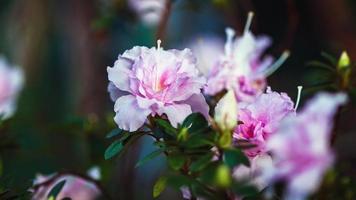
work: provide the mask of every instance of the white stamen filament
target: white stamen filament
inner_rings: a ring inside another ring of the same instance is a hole
[[[252,23],[252,20],[254,16],[254,12],[250,11],[248,14],[248,16],[245,27],[244,32],[244,33],[248,32]]]
[[[157,41],[157,49],[160,49],[161,47],[161,40],[159,38]]]
[[[225,53],[227,56],[231,56],[232,52],[233,40],[235,35],[235,31],[231,28],[229,28],[229,27],[225,29],[226,35],[227,36],[227,40],[225,44]]]
[[[301,97],[301,93],[303,88],[302,86],[299,86],[297,87],[298,91],[297,98],[295,106],[294,110],[295,109],[296,111],[298,107],[300,102]]]
[[[265,77],[267,77],[271,75],[286,61],[290,54],[290,52],[288,51],[284,51],[283,53],[275,63],[274,63],[263,73]]]
[[[153,86],[154,91],[158,92],[160,89],[160,85],[159,80],[160,78],[158,73],[158,69],[159,65],[155,65],[154,68],[154,76],[155,74]],[[159,52],[158,51],[156,55],[157,55],[156,59],[160,60],[160,51],[162,50],[161,45],[162,42],[159,38],[157,41],[157,49]]]

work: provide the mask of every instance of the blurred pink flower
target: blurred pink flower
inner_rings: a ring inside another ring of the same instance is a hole
[[[247,29],[242,36],[235,38],[235,33],[232,29],[228,28],[226,29],[227,39],[225,46],[225,55],[221,56],[217,63],[212,68],[208,76],[208,85],[205,90],[205,94],[214,95],[219,92],[225,90],[234,89],[239,101],[251,101],[256,96],[262,93],[266,86],[266,74],[265,72],[272,63],[273,59],[269,55],[262,60],[260,58],[265,49],[272,43],[269,38],[264,36],[256,37]]]
[[[196,67],[196,60],[189,49],[179,50],[163,50],[161,47],[148,49],[150,48],[136,46],[120,55],[113,67],[108,67],[109,89],[111,96],[115,101],[115,105],[114,109],[116,113],[115,120],[119,127],[125,130],[134,131],[141,127],[145,122],[148,115],[166,115],[172,125],[176,127],[178,123],[181,123],[187,116],[193,112],[200,112],[207,117],[209,108],[201,91],[206,82],[205,78],[199,76],[199,73]]]
[[[16,101],[19,93],[23,86],[24,77],[23,72],[20,68],[10,66],[7,62],[3,57],[0,57],[0,120],[1,118],[5,119],[11,117],[15,111],[16,107]]]
[[[334,154],[330,147],[330,137],[333,125],[333,118],[338,108],[341,104],[345,103],[347,98],[345,94],[338,94],[334,95],[325,93],[321,93],[311,100],[301,112],[296,116],[290,116],[284,120],[276,134],[272,135],[268,141],[267,146],[271,151],[274,160],[275,168],[266,167],[264,170],[264,176],[267,180],[274,181],[282,179],[287,182],[287,192],[286,199],[292,200],[299,199],[304,199],[310,193],[314,192],[318,187],[326,170],[333,164]]]
[[[244,166],[246,165],[241,165],[234,169],[233,172],[233,176],[236,180],[240,181],[244,180],[255,186],[260,190],[262,190],[268,186],[268,182],[265,180],[263,178],[262,170],[267,167],[272,168],[273,168],[273,161],[271,156],[266,153],[262,154],[260,154],[254,157],[249,157],[250,165],[250,167]]]
[[[295,114],[294,104],[287,94],[274,92],[268,87],[267,92],[260,95],[251,103],[249,103],[241,108],[238,115],[238,119],[242,123],[236,127],[233,134],[234,139],[239,140],[245,140],[250,143],[257,146],[250,149],[245,150],[246,155],[253,157],[257,155],[266,153],[268,149],[266,147],[266,142],[269,137],[276,132],[281,120],[290,114]]]
[[[189,47],[197,58],[197,66],[200,72],[206,77],[208,77],[209,72],[214,65],[214,64],[218,62],[219,58],[222,56],[224,47],[224,41],[221,39],[217,37],[209,36],[203,36],[194,39],[190,42],[189,42],[187,46]]]
[[[56,199],[70,198],[74,200],[94,200],[98,198],[101,194],[101,192],[97,185],[93,182],[84,179],[78,176],[69,174],[67,174],[57,177],[54,175],[47,176],[39,175],[36,178],[34,182],[34,189],[32,197],[33,200],[47,200],[49,194],[54,187],[61,182],[65,180],[65,184],[59,193]]]
[[[164,12],[165,12],[167,0],[128,0],[129,7],[135,12],[136,12],[142,22],[148,25],[154,25],[158,24],[163,16]]]

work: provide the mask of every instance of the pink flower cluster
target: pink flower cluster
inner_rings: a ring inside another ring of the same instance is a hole
[[[270,40],[266,37],[255,37],[249,30],[252,17],[251,14],[242,37],[235,38],[235,31],[227,29],[227,41],[225,45],[225,55],[218,57],[217,61],[212,68],[200,66],[203,72],[198,71],[195,57],[189,49],[179,50],[163,50],[158,43],[158,48],[135,47],[124,52],[115,63],[113,67],[108,67],[109,91],[112,99],[115,103],[115,121],[121,129],[135,131],[144,125],[148,116],[157,116],[166,117],[175,128],[192,112],[200,112],[210,119],[208,115],[209,108],[202,93],[209,95],[215,95],[224,91],[228,92],[216,105],[214,120],[221,130],[231,131],[235,144],[243,139],[254,146],[244,151],[251,162],[251,168],[241,166],[234,170],[233,176],[238,179],[248,178],[261,189],[281,179],[286,180],[288,189],[287,199],[302,199],[317,188],[322,176],[332,163],[334,156],[329,146],[333,117],[338,107],[346,101],[346,96],[342,94],[320,94],[308,104],[300,113],[295,112],[299,103],[301,87],[298,87],[298,98],[296,105],[286,93],[273,92],[267,85],[266,79],[287,58],[288,54],[283,54],[277,62],[272,64],[273,59],[269,56],[261,59],[262,52],[270,45]],[[206,64],[211,63],[211,58],[207,58],[208,62],[200,62]],[[202,54],[214,52],[205,49]],[[206,75],[207,81],[200,74]],[[214,46],[220,46],[213,42]]]

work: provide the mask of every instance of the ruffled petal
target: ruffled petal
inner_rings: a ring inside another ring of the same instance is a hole
[[[117,124],[121,129],[130,131],[131,132],[135,131],[141,127],[145,122],[147,117],[150,113],[150,110],[140,108],[135,97],[131,95],[127,95],[121,97],[116,100],[114,108],[116,114],[114,119]]]
[[[129,79],[130,69],[133,63],[131,60],[122,57],[118,57],[120,58],[115,62],[114,67],[107,67],[108,77],[109,81],[113,82],[113,83],[119,90],[130,92],[130,83]]]
[[[185,101],[183,102],[186,104],[190,105],[191,107],[192,112],[199,112],[205,116],[207,120],[209,117],[209,106],[206,101],[204,96],[200,93],[198,94],[194,94]]]
[[[129,93],[124,91],[119,90],[112,82],[109,82],[108,88],[109,96],[110,94],[110,99],[115,102],[119,97],[126,95],[130,94]]]
[[[185,104],[173,104],[175,105],[170,105],[165,107],[161,109],[161,112],[167,115],[168,119],[172,125],[172,126],[177,127],[178,125],[178,123],[182,123],[185,118],[192,113],[191,107],[189,105]]]

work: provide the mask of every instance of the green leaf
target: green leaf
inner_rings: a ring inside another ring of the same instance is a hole
[[[224,150],[224,156],[223,158],[226,165],[230,167],[230,169],[232,169],[240,164],[242,164],[249,167],[250,165],[248,158],[247,158],[243,152],[237,149],[228,149]]]
[[[164,131],[168,134],[174,137],[176,137],[177,133],[177,130],[168,122],[162,119],[155,119],[155,121],[159,127],[163,128]]]
[[[323,57],[331,63],[331,64],[336,66],[338,62],[336,58],[333,56],[325,52],[321,52],[321,56]]]
[[[199,113],[193,113],[191,114],[185,118],[182,124],[182,127],[190,128],[190,127],[194,122],[198,116]]]
[[[185,147],[190,148],[197,148],[207,146],[213,146],[214,144],[214,143],[201,135],[192,135],[192,136],[188,138],[188,139],[184,144]]]
[[[122,133],[124,131],[121,129],[117,128],[115,129],[114,129],[107,134],[106,137],[107,139],[108,137],[108,139],[118,135]]]
[[[164,153],[164,149],[159,149],[157,150],[152,152],[144,157],[144,158],[137,162],[135,166],[136,168],[141,166],[147,162],[155,158],[161,154],[163,151]]]
[[[188,186],[194,182],[195,181],[190,178],[186,176],[182,175],[172,175],[168,177],[167,181],[170,186],[176,188],[176,189],[180,189],[183,186]]]
[[[199,132],[207,127],[208,127],[208,123],[204,116],[200,113],[192,113],[183,121],[182,126],[183,127],[188,128],[189,132],[189,133],[193,134],[191,133]]]
[[[56,199],[56,198],[64,186],[66,182],[66,180],[63,180],[61,181],[53,187],[47,196],[48,199],[52,199],[50,198]]]
[[[336,72],[336,69],[333,67],[329,65],[319,61],[310,61],[312,62],[308,62],[307,65],[308,66],[317,68],[327,70],[332,72]]]
[[[201,157],[190,165],[190,171],[195,172],[199,171],[205,168],[210,163],[213,156],[213,153],[209,153]]]
[[[167,177],[166,177],[163,176],[159,178],[156,182],[153,187],[153,197],[156,198],[164,191],[167,185]]]
[[[117,154],[119,154],[122,150],[124,146],[123,145],[121,140],[117,140],[111,144],[106,150],[104,156],[105,160],[107,160],[111,158]]]
[[[107,160],[111,158],[122,151],[122,150],[125,145],[122,144],[126,142],[126,139],[133,140],[137,139],[138,138],[144,134],[142,133],[135,133],[123,132],[122,136],[111,144],[106,150],[104,154],[104,158]]]
[[[249,197],[258,195],[259,192],[257,188],[251,185],[248,185],[239,183],[236,183],[232,184],[232,191],[238,195],[241,196]],[[255,197],[254,199],[256,199]]]
[[[177,170],[181,169],[185,162],[185,157],[183,155],[175,154],[177,155],[172,154],[174,155],[169,155],[167,158],[168,163],[171,168],[175,170]]]

